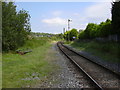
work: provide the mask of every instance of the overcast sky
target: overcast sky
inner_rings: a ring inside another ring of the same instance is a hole
[[[61,33],[63,32],[63,28],[66,28],[67,30],[67,20],[70,19],[73,21],[70,24],[70,29],[75,28],[79,30],[80,29],[85,29],[86,25],[89,23],[99,23],[106,20],[107,18],[111,19],[111,1],[108,2],[18,2],[14,3],[17,5],[17,10],[19,10],[23,9],[29,11],[31,18],[30,23],[31,21],[31,26],[32,32],[37,32],[54,33]]]

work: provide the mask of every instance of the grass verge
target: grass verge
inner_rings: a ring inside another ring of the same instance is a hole
[[[50,42],[51,42],[51,40],[47,38],[38,38],[34,39],[27,41],[27,43],[22,47],[18,49],[24,49],[28,48],[32,50],[33,51],[24,55],[22,55],[11,53],[4,53],[2,57],[3,60],[2,65],[3,66],[2,68],[3,72],[2,70],[3,81],[2,86],[4,88],[15,88],[26,87],[30,87],[34,84],[41,80],[46,76],[50,74],[49,73],[53,71],[54,65],[52,65],[52,63],[46,59],[46,56],[51,54],[48,53],[49,48],[52,46]]]
[[[104,60],[109,62],[113,62],[117,63],[120,62],[120,58],[118,54],[119,54],[120,46],[118,43],[112,42],[106,42],[102,43],[104,42],[89,41],[74,41],[76,42],[72,42],[66,43],[79,50],[80,50],[88,52],[96,56],[100,57]]]
[[[0,53],[0,90],[2,87],[2,53]]]

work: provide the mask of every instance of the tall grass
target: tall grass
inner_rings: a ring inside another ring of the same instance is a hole
[[[32,50],[33,51],[24,55],[22,55],[11,53],[4,53],[3,56],[3,69],[2,67],[3,73],[2,72],[3,78],[3,88],[12,88],[25,87],[29,86],[29,87],[33,84],[40,80],[42,80],[42,78],[46,76],[53,70],[54,66],[53,64],[52,66],[50,62],[46,60],[46,55],[48,55],[47,50],[48,52],[48,50],[51,46],[51,40],[48,38],[34,38],[36,39],[32,39],[26,42],[26,44],[22,47],[18,49],[24,49],[28,48]]]
[[[85,42],[87,41],[76,41],[78,42],[74,42],[70,44],[72,46],[78,49],[92,53],[93,55],[97,55],[97,56],[101,57],[101,58],[111,62],[120,62],[119,58],[120,58],[118,54],[119,54],[120,47],[119,49],[120,45],[119,43],[111,42],[106,42],[102,43],[104,42],[89,41]]]
[[[2,53],[0,53],[0,90],[2,87]]]

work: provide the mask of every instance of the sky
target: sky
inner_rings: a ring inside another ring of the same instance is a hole
[[[98,24],[103,21],[104,21],[109,18],[110,20],[111,18],[111,10],[112,6],[111,5],[111,1],[107,1],[109,2],[15,2],[15,5],[17,5],[17,9],[18,11],[22,9],[27,10],[31,17],[30,19],[31,27],[32,32],[37,32],[52,33],[56,34],[59,33],[63,33],[63,28],[66,28],[67,31],[68,27],[67,29],[68,22],[68,18],[69,19],[73,20],[70,23],[70,29],[75,28],[79,30],[81,29],[85,29],[87,24],[90,23],[94,23]]]

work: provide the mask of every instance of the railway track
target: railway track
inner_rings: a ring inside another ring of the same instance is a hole
[[[120,80],[119,75],[106,68],[101,66],[101,65],[95,63],[90,60],[85,58],[81,56],[77,53],[74,51],[73,51],[66,47],[60,42],[58,42],[57,45],[59,48],[67,57],[68,58],[81,70],[82,70],[82,72],[86,74],[86,75],[91,81],[91,82],[95,84],[96,85],[94,85],[96,89],[105,90],[111,89],[115,89],[119,90],[120,88]]]

